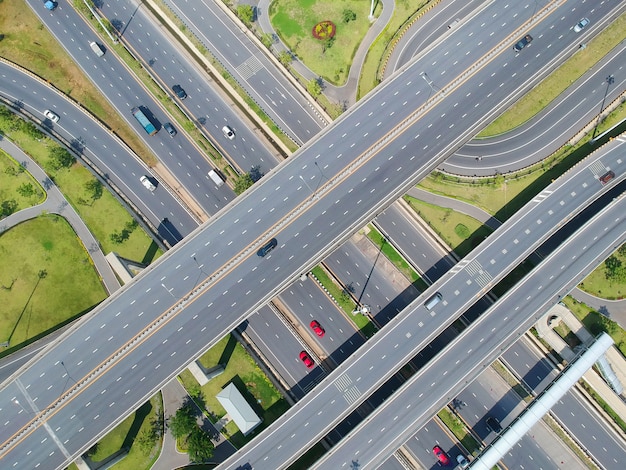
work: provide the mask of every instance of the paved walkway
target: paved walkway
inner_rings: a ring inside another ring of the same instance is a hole
[[[0,148],[9,154],[17,161],[40,183],[47,195],[46,199],[42,204],[24,209],[5,218],[0,221],[0,233],[5,231],[23,222],[37,217],[44,212],[58,214],[66,219],[82,242],[93,261],[94,265],[100,276],[105,287],[110,295],[118,289],[120,284],[102,252],[98,243],[78,214],[68,202],[58,188],[46,174],[43,169],[18,147],[3,136],[0,139]]]
[[[179,452],[176,447],[176,441],[168,429],[164,436],[162,449],[159,457],[153,466],[151,470],[171,470],[191,464],[188,454]],[[236,449],[222,434],[218,432],[213,424],[205,417],[201,414],[201,410],[196,407],[198,415],[198,424],[212,436],[212,440],[215,446],[215,450],[212,462],[221,463],[234,453]],[[163,398],[164,410],[164,416],[165,420],[174,415],[184,402],[190,398],[187,392],[176,377],[167,384],[161,390]]]
[[[368,51],[372,43],[383,30],[391,18],[395,7],[395,0],[379,0],[383,7],[382,12],[369,29],[362,41],[353,58],[346,83],[342,86],[336,86],[324,81],[324,95],[331,99],[348,107],[356,103],[356,94],[360,73]],[[258,13],[258,21],[261,28],[265,33],[274,34],[278,39],[278,43],[273,46],[278,51],[289,51],[288,47],[282,42],[271,25],[268,13],[271,0],[259,0],[257,5]],[[296,57],[290,65],[307,81],[319,77]]]

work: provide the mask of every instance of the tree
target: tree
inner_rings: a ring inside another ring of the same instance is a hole
[[[245,25],[249,27],[254,20],[254,9],[251,5],[247,4],[243,4],[238,6],[236,10],[238,16]]]
[[[356,13],[353,11],[349,9],[344,9],[342,14],[343,22],[346,23],[356,20]]]
[[[335,37],[333,36],[334,37],[329,37],[323,40],[322,43],[322,53],[326,53],[325,52],[332,47],[335,41]]]
[[[18,194],[19,194],[23,197],[29,197],[33,196],[36,192],[34,187],[32,183],[24,183],[18,187],[17,190]]]
[[[292,62],[293,58],[291,54],[287,51],[286,50],[282,50],[278,55],[278,59],[281,64],[285,66],[287,66]]]
[[[100,199],[103,193],[103,184],[97,179],[92,179],[87,181],[84,186],[86,191],[90,194],[91,199],[95,201],[95,200]]]
[[[13,199],[9,200],[7,200],[3,201],[0,205],[0,217],[3,217],[11,215],[16,210],[18,206],[17,202]]]
[[[310,94],[315,98],[316,98],[320,95],[322,91],[322,87],[319,78],[315,78],[310,80],[307,84],[307,89]]]
[[[184,437],[191,433],[197,427],[196,418],[190,405],[186,404],[177,410],[176,414],[169,419],[168,427],[173,435],[176,439]]]
[[[71,167],[76,161],[75,157],[66,149],[61,147],[56,146],[51,148],[49,152],[50,164],[54,170],[58,170]]]
[[[214,451],[214,445],[208,433],[196,425],[189,435],[187,441],[189,459],[193,462],[204,462],[213,457]]]
[[[239,176],[235,182],[234,192],[238,195],[243,193],[246,190],[253,185],[254,181],[249,173],[246,173]]]
[[[605,260],[605,278],[608,280],[619,280],[624,275],[624,270],[622,265],[622,261],[618,258],[612,255]]]

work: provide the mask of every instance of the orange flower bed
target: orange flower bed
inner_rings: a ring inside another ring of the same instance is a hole
[[[332,21],[326,20],[321,22],[320,22],[313,27],[312,32],[313,37],[320,40],[325,40],[334,37],[336,30],[336,26]]]

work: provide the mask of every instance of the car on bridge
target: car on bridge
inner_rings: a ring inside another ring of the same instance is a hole
[[[520,40],[514,45],[514,51],[519,52],[523,49],[530,44],[533,39],[531,35],[527,34]]]
[[[314,361],[306,351],[301,351],[299,355],[300,358],[307,368],[311,369],[315,366],[315,362]]]
[[[325,331],[321,326],[318,321],[315,320],[311,321],[310,326],[318,337],[323,337],[325,333]]]

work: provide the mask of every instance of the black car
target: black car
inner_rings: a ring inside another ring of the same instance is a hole
[[[186,92],[185,91],[181,86],[177,84],[178,85],[174,85],[172,88],[175,94],[181,99],[185,99],[187,96]]]
[[[515,44],[514,49],[515,51],[519,52],[529,44],[533,39],[531,35],[527,34],[519,41]]]
[[[486,425],[489,430],[496,433],[500,433],[502,430],[502,428],[499,422],[495,417],[489,416],[486,420]]]
[[[168,122],[163,125],[163,126],[172,138],[173,137],[177,134],[177,132],[170,122]]]
[[[263,246],[258,250],[257,255],[261,257],[264,257],[277,246],[277,239],[273,238],[270,240]]]

